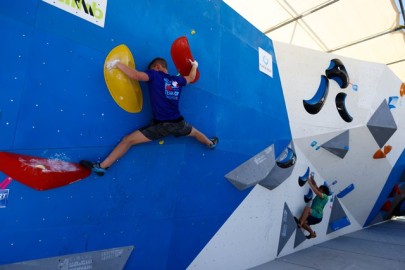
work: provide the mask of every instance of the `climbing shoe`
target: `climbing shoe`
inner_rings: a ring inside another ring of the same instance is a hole
[[[219,141],[218,137],[213,137],[209,140],[213,143],[209,146],[210,149],[214,149],[218,143]]]
[[[100,167],[100,163],[95,163],[85,160],[81,160],[79,164],[84,167],[87,168],[98,175],[99,176],[103,176],[105,174],[106,170],[106,169]]]
[[[315,238],[317,236],[316,233],[317,232],[312,232],[314,233],[304,236],[308,239]]]

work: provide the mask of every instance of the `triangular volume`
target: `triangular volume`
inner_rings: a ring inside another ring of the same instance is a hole
[[[385,99],[384,99],[373,115],[368,122],[367,126],[380,148],[382,148],[389,139],[395,132],[398,129],[393,116]]]
[[[307,239],[303,231],[301,230],[303,229],[297,228],[296,231],[295,239],[294,244],[294,248],[295,248]]]
[[[339,199],[335,198],[334,201],[329,221],[329,225],[327,230],[327,234],[331,233],[338,230],[351,224],[344,210],[339,201]]]
[[[349,149],[349,129],[341,134],[335,137],[321,145],[321,147],[330,152],[343,159],[347,153]]]
[[[348,151],[349,150],[341,149],[327,147],[323,147],[324,149],[329,151],[331,153],[343,159],[347,153]]]
[[[266,178],[275,164],[274,145],[271,145],[242,164],[224,176],[226,179],[231,182],[234,186],[240,190],[246,189],[255,185],[259,182]]]
[[[297,225],[291,212],[287,204],[285,202],[283,211],[282,220],[280,231],[279,242],[277,255],[280,255],[279,254],[294,232],[297,227]]]
[[[270,190],[272,190],[276,188],[286,180],[291,174],[293,170],[295,165],[294,165],[297,159],[294,148],[293,142],[291,142],[278,157],[275,162],[278,165],[272,167],[270,172],[263,180],[259,182],[260,185]]]
[[[109,249],[68,255],[27,261],[4,265],[4,269],[17,270],[28,269],[32,270],[55,269],[118,269],[116,270],[124,269],[128,259],[134,248],[133,246],[127,246],[125,247],[113,248]]]

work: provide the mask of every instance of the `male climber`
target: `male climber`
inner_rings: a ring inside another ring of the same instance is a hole
[[[308,183],[316,195],[310,207],[306,206],[303,211],[301,216],[298,220],[295,216],[294,218],[297,222],[297,226],[304,229],[310,233],[305,237],[308,239],[316,237],[316,232],[311,229],[310,225],[314,225],[320,223],[323,217],[323,210],[325,206],[328,201],[328,197],[330,194],[330,190],[326,185],[322,185],[318,187],[314,179],[314,174],[313,176],[312,172],[309,178]]]
[[[188,76],[176,76],[168,74],[167,63],[164,59],[159,57],[152,60],[145,72],[139,71],[124,64],[118,59],[110,61],[107,65],[107,69],[117,68],[130,78],[139,81],[147,82],[150,95],[151,105],[153,116],[152,122],[148,125],[141,128],[124,137],[108,156],[100,163],[95,163],[85,160],[80,161],[81,165],[90,169],[98,175],[103,176],[106,171],[112,164],[126,153],[131,146],[159,139],[169,135],[173,135],[177,137],[184,136],[189,136],[193,137],[210,149],[214,149],[218,142],[217,136],[209,139],[201,132],[185,121],[179,110],[179,101],[182,91],[182,87],[194,81],[198,65],[197,61],[189,60],[192,66]]]

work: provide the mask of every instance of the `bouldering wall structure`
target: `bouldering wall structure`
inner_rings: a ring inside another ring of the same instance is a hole
[[[1,43],[0,88],[0,215],[2,220],[0,269],[17,269],[24,264],[36,269],[53,269],[59,261],[58,267],[89,269],[104,264],[116,269],[248,269],[287,254],[389,218],[403,200],[405,156],[404,151],[404,85],[383,65],[344,58],[272,42],[220,0],[181,1],[177,0],[131,1],[22,0],[0,2]],[[125,135],[147,124],[152,116],[146,84],[140,83],[143,99],[142,111],[134,113],[123,110],[112,98],[104,82],[103,68],[108,52],[122,43],[130,49],[139,70],[144,70],[156,55],[167,59],[170,73],[178,73],[171,57],[171,44],[180,37],[186,37],[199,67],[199,80],[184,89],[180,106],[185,119],[207,135],[219,137],[219,145],[212,151],[190,138],[167,138],[134,147],[101,177],[76,166],[81,159],[101,161]],[[304,232],[296,227],[294,219],[313,197],[306,180],[312,171],[318,184],[328,184],[333,193],[325,209],[323,222],[314,226],[318,238],[306,240]]]

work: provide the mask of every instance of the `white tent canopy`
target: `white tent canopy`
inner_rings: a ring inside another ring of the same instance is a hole
[[[349,57],[388,65],[401,80],[405,83],[405,36],[402,0],[287,0],[223,0],[227,4],[273,40]]]

